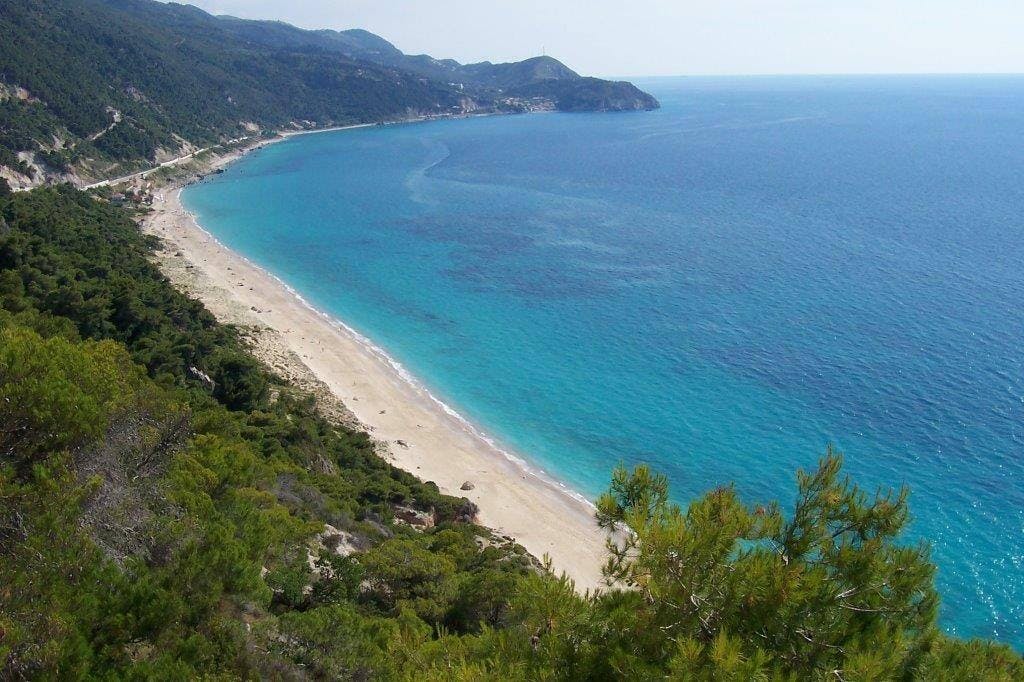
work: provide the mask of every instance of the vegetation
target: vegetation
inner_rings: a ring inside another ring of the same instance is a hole
[[[401,612],[417,613],[418,622],[463,633],[501,622],[502,605],[491,607],[491,587],[534,569],[528,556],[464,520],[468,502],[447,497],[377,457],[367,436],[337,427],[319,416],[311,399],[276,380],[247,353],[235,330],[218,325],[207,311],[172,288],[146,259],[151,245],[122,211],[65,186],[3,197],[0,254],[0,586],[0,678],[125,674],[177,678],[218,671],[240,675],[269,674],[279,663],[249,650],[278,639],[276,619],[292,613],[288,628],[322,617],[319,610],[344,606],[365,627]],[[427,512],[436,525],[419,531],[393,521],[399,505]],[[416,558],[399,573],[385,559],[398,552]],[[356,546],[368,549],[365,560],[351,561],[343,555]],[[262,645],[243,626],[258,621]],[[433,581],[428,590],[416,582],[426,574]],[[378,587],[360,590],[364,580]]]
[[[238,331],[218,324],[201,305],[176,292],[147,259],[152,246],[122,210],[64,186],[13,195],[0,187],[0,678],[262,678],[579,680],[584,679],[1023,679],[1023,660],[1006,646],[947,638],[935,629],[936,598],[927,547],[898,542],[907,518],[906,491],[866,494],[840,474],[840,458],[829,452],[815,471],[800,474],[797,505],[788,516],[777,506],[749,507],[729,488],[717,490],[681,509],[669,501],[667,481],[644,468],[616,471],[609,491],[599,502],[597,521],[610,532],[607,576],[615,588],[586,596],[541,568],[520,548],[473,524],[469,501],[448,497],[376,457],[367,435],[339,427],[320,416],[312,399],[271,375],[249,355]],[[434,523],[415,528],[395,520],[400,507],[421,511]]]
[[[245,133],[244,121],[275,129],[300,120],[322,125],[398,118],[411,111],[437,113],[450,110],[459,97],[448,85],[426,83],[410,75],[315,49],[288,50],[241,41],[218,29],[218,20],[193,8],[148,1],[106,2],[102,0],[0,0],[0,83],[24,88],[33,101],[9,100],[0,111],[0,147],[8,157],[16,151],[58,151],[63,164],[83,164],[97,174],[112,162],[153,160],[159,149],[177,150],[184,138],[200,145]]]
[[[192,6],[141,0],[0,0],[0,164],[28,176],[36,173],[16,154],[28,151],[52,173],[74,168],[91,177],[111,177],[124,169],[153,161],[159,153],[177,151],[186,140],[200,146],[249,134],[253,128],[276,129],[292,126],[323,126],[399,119],[414,115],[437,115],[503,107],[495,83],[507,88],[545,80],[544,94],[557,104],[562,83],[572,83],[571,108],[615,108],[615,103],[641,98],[646,106],[657,106],[654,100],[631,86],[581,78],[555,60],[530,60],[518,64],[461,66],[454,62],[406,57],[387,42],[364,31],[305,31],[277,22],[260,22],[214,17]],[[589,98],[579,92],[595,90]]]

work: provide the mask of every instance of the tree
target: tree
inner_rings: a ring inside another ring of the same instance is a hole
[[[240,410],[251,410],[259,407],[266,395],[268,387],[268,381],[266,375],[258,361],[251,356],[241,352],[229,350],[223,350],[214,355],[211,359],[213,381],[215,385],[214,396],[231,409]]]
[[[101,435],[110,416],[141,377],[122,348],[111,342],[91,342],[79,345],[59,337],[44,339],[32,331],[16,327],[0,329],[0,461],[12,462],[22,471],[52,454],[80,446]]]
[[[622,665],[629,668],[660,660],[690,669],[713,667],[726,661],[751,675],[750,662],[803,678],[833,673],[847,678],[909,670],[924,642],[934,634],[937,598],[933,585],[934,570],[925,544],[902,545],[896,540],[908,521],[907,491],[881,490],[870,496],[840,474],[842,459],[830,449],[815,471],[798,473],[799,492],[793,513],[786,519],[776,504],[751,508],[741,503],[733,487],[719,488],[691,504],[686,512],[669,502],[666,479],[643,467],[616,470],[610,490],[598,501],[598,522],[613,534],[608,543],[610,558],[605,570],[606,578],[635,590],[637,614],[631,637],[619,641]]]
[[[906,491],[865,494],[841,476],[839,460],[830,452],[815,472],[801,474],[793,513],[742,504],[732,487],[713,491],[684,510],[670,503],[667,480],[643,468],[617,471],[597,517],[613,535],[607,575],[615,587],[599,594],[579,594],[570,580],[555,578],[515,546],[468,522],[476,509],[378,458],[370,437],[324,419],[312,397],[274,378],[249,355],[236,331],[221,325],[200,304],[177,292],[146,258],[152,247],[121,211],[69,188],[47,188],[14,195],[1,206],[10,228],[0,235],[0,678],[193,679],[325,677],[436,680],[795,679],[1024,680],[1021,657],[1005,646],[948,638],[934,629],[933,569],[922,546],[901,545],[898,534],[907,521]],[[434,510],[435,527],[417,531],[390,520],[396,504]],[[325,523],[351,536],[354,553],[343,559],[325,549]],[[275,400],[263,399],[266,382],[273,382]]]
[[[410,609],[423,619],[432,622],[440,622],[451,607],[455,596],[455,586],[454,582],[455,566],[447,556],[432,553],[416,538],[393,538],[372,549],[360,558],[368,588],[367,596],[385,613],[394,615],[406,608]]]
[[[948,682],[972,682],[976,680],[985,680],[991,682],[1010,682],[1024,679],[1024,660],[1008,646],[977,640],[964,641],[952,638],[937,638],[918,668],[915,672],[915,679]]]

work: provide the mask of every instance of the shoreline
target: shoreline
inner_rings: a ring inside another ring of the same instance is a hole
[[[176,167],[198,159],[208,152],[213,153],[214,159],[208,163],[208,170],[223,167],[254,150],[298,136],[355,129],[467,118],[486,117],[511,114],[500,112],[487,112],[437,116],[425,116],[365,123],[351,124],[319,128],[277,130],[275,136],[268,138],[245,136],[224,143],[196,149],[190,153],[159,163],[154,166],[123,176],[77,185],[81,190],[91,190],[118,185],[145,179],[162,170]],[[244,146],[235,148],[225,153],[217,153],[213,151],[224,146],[250,141],[254,141]],[[12,191],[29,191],[34,187],[12,187]],[[528,113],[550,113],[538,111]],[[190,184],[186,180],[183,185]]]
[[[312,306],[280,278],[228,248],[206,231],[181,203],[180,194],[187,182],[178,180],[155,192],[151,213],[140,224],[144,232],[161,238],[166,246],[158,255],[161,269],[176,286],[202,301],[219,320],[252,330],[254,353],[274,370],[299,385],[312,391],[334,416],[368,432],[379,445],[377,454],[421,479],[435,482],[443,493],[472,500],[480,509],[478,523],[515,540],[536,557],[550,556],[555,573],[565,572],[581,590],[602,587],[600,568],[606,560],[604,536],[594,521],[594,507],[585,498],[528,464],[524,459],[505,449],[437,397],[386,352],[343,322]],[[213,158],[205,172],[226,166],[250,151],[295,135],[322,131],[297,131]],[[470,491],[460,489],[467,480],[474,486]]]

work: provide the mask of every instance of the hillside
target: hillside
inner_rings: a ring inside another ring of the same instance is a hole
[[[458,86],[460,92],[468,91],[481,102],[488,102],[502,95],[504,91],[544,83],[554,86],[573,83],[577,86],[600,83],[602,88],[613,95],[605,100],[595,95],[592,111],[645,110],[659,107],[657,100],[629,83],[586,79],[556,59],[547,56],[535,57],[519,62],[494,64],[490,62],[463,64],[451,59],[438,59],[428,55],[407,55],[385,39],[363,29],[304,31],[280,22],[242,20],[227,16],[217,17],[221,28],[240,39],[268,46],[286,46],[299,49],[315,48],[338,53],[354,59],[415,74],[443,84]],[[551,87],[551,101],[557,109],[562,109],[558,87]]]
[[[610,471],[608,490],[597,501],[593,522],[608,538],[603,590],[584,593],[505,534],[479,525],[477,505],[393,465],[388,452],[327,390],[310,392],[258,359],[259,328],[224,325],[199,301],[173,286],[155,263],[175,249],[137,228],[153,209],[142,193],[51,184],[16,193],[0,176],[0,680],[346,680],[572,682],[579,680],[1024,680],[1024,658],[1004,644],[946,636],[939,627],[935,569],[927,543],[909,543],[904,535],[910,516],[907,490],[863,490],[842,473],[842,457],[828,448],[815,469],[796,473],[792,506],[744,500],[726,484],[681,506],[672,503],[667,479],[643,465]],[[658,104],[630,85],[586,78],[545,56],[513,64],[471,64],[407,55],[367,31],[303,31],[284,24],[213,17],[192,7],[139,0],[0,0],[0,167],[20,184],[112,174],[196,147],[271,130],[483,110],[629,110]],[[209,171],[214,152],[205,150],[184,167],[166,167],[149,178],[159,186]]]
[[[250,354],[243,330],[220,325],[202,305],[174,289],[149,260],[158,243],[141,235],[125,209],[65,185],[12,194],[0,180],[0,679],[215,679],[482,680],[807,679],[1008,680],[1024,678],[1024,661],[1007,646],[945,637],[936,628],[935,568],[925,547],[900,540],[909,515],[905,491],[864,492],[840,474],[840,459],[829,451],[816,470],[800,474],[794,511],[786,515],[778,504],[746,505],[730,486],[716,489],[682,509],[668,502],[667,481],[644,467],[617,471],[598,505],[597,522],[609,531],[626,523],[635,533],[610,550],[604,572],[614,589],[582,596],[508,540],[474,524],[475,507],[387,464],[366,434],[328,418],[318,400],[273,374]]]
[[[583,79],[556,61],[542,58],[517,64],[465,66],[418,57],[407,57],[382,39],[365,32],[304,31],[285,24],[215,17],[189,5],[164,4],[150,0],[0,0],[0,164],[3,176],[16,186],[37,185],[45,179],[101,179],[131,168],[178,155],[183,150],[268,129],[325,126],[488,111],[505,112],[544,109],[578,110],[584,100],[589,110],[638,109],[657,107],[655,100],[628,84]],[[581,100],[579,90],[591,93]]]

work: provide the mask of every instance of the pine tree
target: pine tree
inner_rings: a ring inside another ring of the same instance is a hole
[[[842,458],[829,449],[815,471],[798,473],[799,493],[792,515],[785,517],[778,505],[750,507],[742,503],[733,487],[720,488],[691,504],[685,512],[669,501],[667,480],[643,467],[616,470],[610,490],[598,502],[598,521],[613,534],[608,542],[610,558],[605,570],[608,579],[638,592],[640,610],[627,659],[673,658],[674,664],[710,665],[716,662],[771,661],[778,671],[803,677],[838,671],[870,673],[908,669],[926,639],[934,633],[937,599],[933,586],[934,568],[925,544],[903,545],[897,541],[908,520],[907,491],[880,490],[870,495],[841,475]]]

